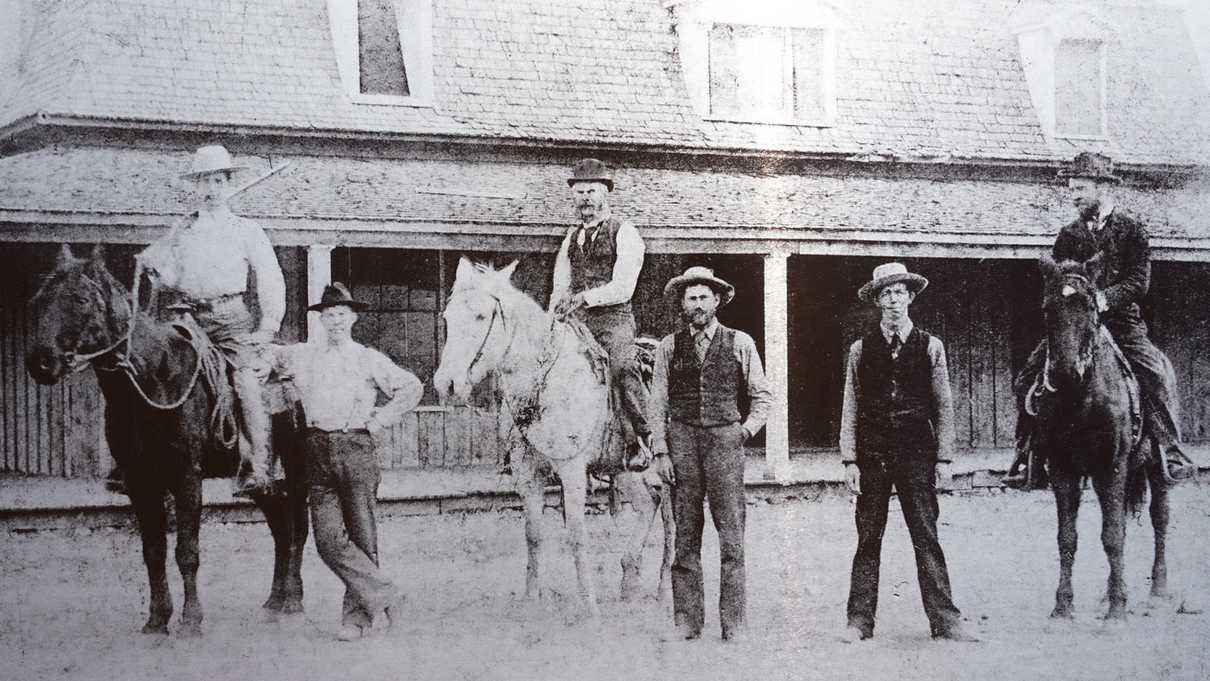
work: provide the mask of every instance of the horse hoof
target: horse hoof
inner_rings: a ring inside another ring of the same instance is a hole
[[[151,635],[158,635],[167,636],[169,633],[168,627],[166,622],[162,623],[153,622],[149,622],[145,624],[141,630],[141,633]]]
[[[1070,608],[1062,608],[1056,607],[1052,612],[1049,617],[1052,621],[1074,621],[1074,611]]]
[[[202,634],[201,622],[182,622],[177,633],[178,637],[183,638],[200,638]]]

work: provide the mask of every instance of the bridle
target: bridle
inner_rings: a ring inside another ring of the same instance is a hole
[[[498,296],[489,293],[485,293],[494,303],[486,332],[480,342],[472,360],[468,365],[466,371],[466,381],[470,383],[470,377],[475,366],[484,356],[486,345],[492,334],[497,318],[502,326],[507,332],[509,325],[504,312],[502,302]],[[505,354],[513,341],[511,335],[505,349]],[[515,336],[515,327],[512,332]]]
[[[1091,296],[1090,305],[1094,320],[1093,326],[1095,330],[1085,338],[1082,342],[1077,355],[1075,368],[1078,375],[1083,378],[1092,364],[1097,337],[1101,332],[1102,327],[1100,321],[1095,296]],[[1095,289],[1094,285],[1087,276],[1076,273],[1063,274],[1064,280],[1064,286],[1060,295],[1066,296],[1074,294],[1077,289],[1068,281],[1073,281],[1079,284],[1086,290]],[[1041,376],[1041,383],[1040,390],[1050,393],[1058,392],[1050,378],[1052,366],[1049,342],[1046,347],[1046,355],[1044,367]],[[1066,292],[1070,287],[1071,293]]]
[[[203,368],[203,360],[199,354],[189,383],[180,398],[166,403],[157,402],[145,392],[137,379],[137,371],[129,357],[130,341],[133,337],[137,318],[137,306],[141,268],[136,268],[134,286],[129,298],[123,298],[129,315],[127,330],[109,345],[98,351],[82,354],[71,352],[65,354],[70,373],[74,375],[86,369],[94,360],[112,352],[124,344],[128,345],[126,356],[120,356],[112,369],[95,368],[104,371],[123,370],[136,391],[148,406],[161,410],[170,411],[178,408],[186,402],[192,393]],[[84,273],[78,276],[98,291],[104,300],[106,289],[98,282]]]

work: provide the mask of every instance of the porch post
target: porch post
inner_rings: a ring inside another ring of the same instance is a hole
[[[764,297],[765,369],[772,398],[772,403],[765,429],[766,445],[766,478],[783,481],[789,478],[788,371],[788,297],[787,270],[788,254],[776,252],[763,255]]]
[[[320,302],[324,288],[331,283],[331,256],[334,246],[328,245],[308,245],[307,250],[307,306]],[[319,340],[323,338],[324,331],[319,321],[319,315],[315,312],[307,312],[307,340]]]

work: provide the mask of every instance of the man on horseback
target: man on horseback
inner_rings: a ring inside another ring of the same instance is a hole
[[[233,384],[239,407],[241,473],[236,492],[245,494],[271,487],[270,417],[262,400],[263,386],[271,367],[267,349],[279,329],[285,310],[285,282],[277,257],[263,229],[257,223],[232,214],[228,203],[234,189],[234,174],[245,167],[235,165],[228,151],[218,144],[197,149],[190,171],[181,176],[194,181],[200,204],[188,224],[178,225],[138,255],[141,267],[154,276],[158,285],[175,292],[212,343],[221,349],[233,369]],[[249,270],[254,274],[260,319],[254,319],[245,301]]]
[[[667,641],[699,639],[705,618],[701,560],[701,538],[704,521],[703,501],[707,499],[718,535],[720,566],[719,613],[723,640],[741,639],[746,617],[746,585],[744,551],[745,498],[743,444],[764,426],[772,399],[755,344],[749,334],[721,325],[715,312],[734,298],[735,288],[705,267],[692,267],[666,284],[665,294],[680,304],[688,327],[664,338],[656,350],[651,402],[652,442],[658,472],[667,476],[667,456],[671,455],[676,536],[672,573],[674,628],[664,637]],[[740,411],[745,400],[749,404],[746,415]]]
[[[1149,234],[1141,221],[1116,206],[1112,188],[1122,180],[1113,173],[1113,161],[1103,154],[1084,152],[1075,157],[1072,168],[1058,174],[1067,180],[1079,217],[1061,229],[1051,250],[1054,261],[1073,260],[1083,262],[1100,255],[1100,274],[1095,282],[1102,323],[1107,328],[1129,362],[1139,382],[1146,430],[1156,439],[1168,476],[1173,479],[1189,478],[1195,468],[1180,447],[1177,397],[1167,358],[1149,339],[1147,326],[1141,315],[1141,304],[1148,291],[1150,279]],[[1015,383],[1019,409],[1017,433],[1018,453],[1005,483],[1014,487],[1040,484],[1040,465],[1026,466],[1032,453],[1030,444],[1034,420],[1023,409],[1046,361],[1046,345],[1044,339],[1030,356]]]
[[[562,318],[574,314],[587,326],[596,340],[608,352],[612,387],[623,411],[627,449],[645,461],[649,456],[651,431],[647,419],[647,393],[634,352],[636,325],[630,302],[644,261],[645,245],[633,224],[615,217],[609,208],[607,194],[613,190],[614,183],[611,172],[601,161],[589,158],[578,161],[569,180],[579,225],[569,228],[556,257],[549,308]]]

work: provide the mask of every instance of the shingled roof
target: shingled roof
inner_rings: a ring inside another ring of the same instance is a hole
[[[862,244],[948,244],[960,251],[998,253],[1047,244],[1074,212],[1060,184],[979,180],[884,179],[875,176],[718,174],[651,168],[621,169],[612,201],[620,215],[635,222],[658,247],[667,250],[728,249],[758,251],[779,240],[792,250],[808,244],[834,244],[848,252]],[[376,234],[375,243],[403,245],[415,234],[461,235],[467,238],[441,241],[466,247],[480,237],[504,235],[504,242],[552,249],[570,221],[565,166],[517,162],[479,163],[294,156],[290,166],[238,200],[236,211],[262,221],[284,243],[354,243]],[[92,147],[73,149],[45,149],[0,160],[0,241],[8,229],[26,229],[22,223],[143,226],[143,237],[169,224],[189,203],[186,184],[177,177],[190,161],[186,153]],[[1189,185],[1180,191],[1123,188],[1118,203],[1144,217],[1158,246],[1169,251],[1205,250],[1210,241],[1210,190]],[[132,240],[130,234],[92,230],[102,240]],[[38,227],[38,240],[63,240],[51,227]],[[265,158],[242,158],[249,166],[265,168]]]
[[[341,86],[324,0],[234,0],[182,3],[171,0],[75,0],[34,4],[19,80],[9,101],[0,103],[0,126],[41,112],[53,117],[137,123],[149,122],[322,134],[353,132],[662,148],[766,150],[876,158],[1041,160],[1069,159],[1072,149],[1046,143],[1033,108],[1011,25],[1022,6],[1050,8],[1071,4],[1049,0],[938,0],[916,3],[858,0],[839,4],[837,120],[830,128],[705,121],[691,108],[679,61],[675,10],[653,0],[434,0],[434,100],[431,108],[350,103]],[[1105,0],[1097,10],[1117,32],[1110,59],[1110,153],[1125,163],[1200,164],[1210,146],[1210,97],[1178,10],[1142,0]]]

